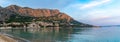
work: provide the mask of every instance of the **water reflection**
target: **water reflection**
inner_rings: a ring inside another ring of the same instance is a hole
[[[90,29],[86,29],[80,28],[81,27],[74,29],[76,28],[69,28],[71,27],[66,28],[52,27],[49,28],[41,28],[37,29],[39,28],[36,28],[32,29],[34,28],[26,29],[12,29],[4,30],[0,30],[0,32],[4,32],[15,36],[17,37],[21,37],[29,40],[32,42],[70,42],[67,40],[72,39],[72,34],[77,34],[79,31],[79,35],[81,31],[86,31],[87,30],[88,31]]]
[[[94,28],[88,27],[83,27],[85,28],[81,27],[77,27],[73,28],[69,27],[63,28],[56,27],[52,27],[50,28],[43,28],[35,29],[37,28],[31,29],[33,28],[29,29],[12,29],[4,30],[0,30],[0,32],[4,32],[12,35],[16,37],[19,37],[24,38],[31,41],[32,42],[120,42],[120,27],[98,27],[100,28],[92,27]]]

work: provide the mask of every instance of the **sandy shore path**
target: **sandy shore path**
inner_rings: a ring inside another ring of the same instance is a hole
[[[7,42],[1,38],[0,37],[0,42]]]
[[[7,36],[0,34],[0,42],[19,42]]]
[[[5,33],[0,33],[0,42],[30,42],[30,41],[23,38],[17,37],[15,37],[11,35],[9,35]]]

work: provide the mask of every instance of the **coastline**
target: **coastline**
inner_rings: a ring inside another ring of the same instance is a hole
[[[2,34],[0,34],[0,42],[18,42],[18,41],[12,38]]]
[[[8,34],[2,33],[0,33],[0,42],[31,42],[27,40],[26,40],[22,38],[18,38]]]

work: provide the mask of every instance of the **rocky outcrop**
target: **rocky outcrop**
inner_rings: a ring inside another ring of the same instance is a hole
[[[12,11],[13,11],[22,15],[27,15],[37,17],[45,17],[54,16],[61,13],[62,12],[58,12],[60,11],[56,9],[34,9],[26,7],[22,7],[14,5],[12,5],[5,8]]]
[[[40,17],[46,17],[57,16],[61,18],[62,19],[67,19],[67,21],[70,21],[72,18],[64,13],[61,13],[59,10],[55,9],[34,9],[26,7],[22,7],[14,5],[12,5],[5,8],[7,9],[14,12],[19,14],[22,15],[27,16]]]
[[[15,12],[8,10],[4,8],[0,8],[0,21],[4,21],[10,17],[10,15],[15,14]]]

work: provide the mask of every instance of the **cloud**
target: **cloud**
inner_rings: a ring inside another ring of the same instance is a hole
[[[107,9],[102,9],[92,10],[88,12],[87,12],[85,16],[82,17],[84,18],[80,20],[85,20],[82,22],[86,21],[90,21],[86,23],[97,25],[115,25],[120,24],[119,20],[120,21],[119,17],[120,19],[120,11],[119,13],[120,10],[117,9],[120,9],[120,8],[112,8],[114,9],[107,8],[109,9],[105,8]]]
[[[103,19],[107,18],[120,17],[120,11],[119,13],[120,10],[117,9],[120,9],[120,8],[115,9],[117,8],[112,9],[108,8],[109,9],[105,8],[107,9],[102,9],[92,10],[88,12],[86,16],[89,16],[89,18],[92,18],[100,20],[103,18]]]
[[[119,7],[120,2],[119,4],[120,0],[119,2],[116,0],[101,0],[103,1],[99,0],[93,0],[95,1],[91,1],[87,3],[77,3],[71,4],[65,8],[64,9],[63,11],[67,12],[67,13],[75,19],[81,22],[88,23],[88,24],[101,25],[113,25],[120,24],[120,21],[119,23],[120,19],[119,20],[120,16],[120,11],[119,13],[120,9],[120,5]]]
[[[96,0],[98,1],[93,1],[89,3],[85,4],[82,4],[84,5],[79,8],[83,9],[90,8],[97,6],[110,2],[112,0],[104,0],[100,1]]]
[[[111,4],[109,3],[113,1],[111,0],[92,0],[87,3],[75,3],[69,4],[66,8],[65,6],[65,10],[67,8],[72,8],[82,10],[89,9],[99,6],[105,5],[106,3],[106,5]]]

